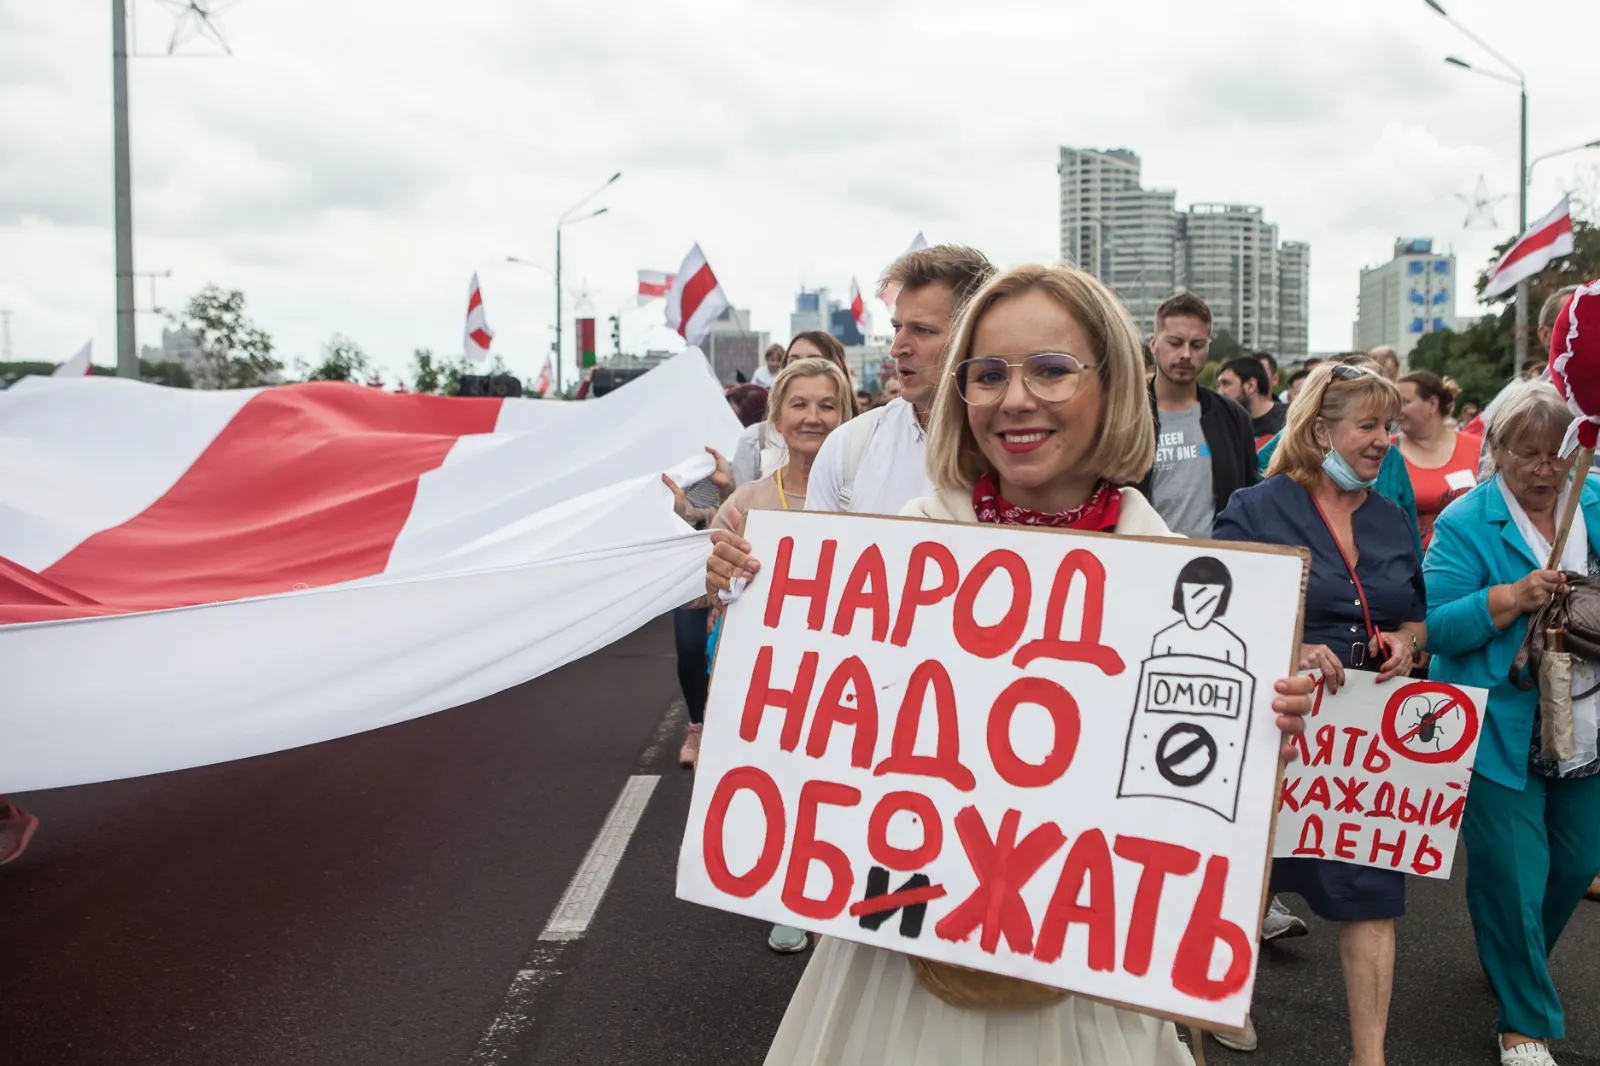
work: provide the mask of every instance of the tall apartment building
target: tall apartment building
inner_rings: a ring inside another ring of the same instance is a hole
[[[814,330],[828,332],[830,327],[829,290],[824,288],[811,291],[802,289],[795,299],[795,306],[790,321],[790,338],[803,331]]]
[[[1062,147],[1059,162],[1062,258],[1093,273],[1117,291],[1141,332],[1153,329],[1155,308],[1176,290],[1191,289],[1208,300],[1216,316],[1216,329],[1226,329],[1246,347],[1269,350],[1288,358],[1304,357],[1307,347],[1309,245],[1297,243],[1279,248],[1277,227],[1263,220],[1262,208],[1246,205],[1200,203],[1178,212],[1175,191],[1143,188],[1139,155],[1124,149],[1103,150]],[[1285,333],[1283,323],[1295,323],[1295,329]]]
[[[1309,355],[1309,294],[1310,246],[1307,242],[1285,241],[1278,248],[1279,342],[1275,353],[1284,361],[1303,359]]]
[[[725,385],[735,384],[741,374],[746,382],[751,379],[769,342],[769,333],[750,329],[750,311],[730,307],[712,322],[709,336],[702,348],[708,357],[714,375]]]
[[[1353,337],[1357,351],[1384,345],[1394,346],[1399,353],[1402,366],[1408,366],[1410,354],[1423,335],[1455,328],[1456,262],[1453,254],[1435,254],[1431,238],[1397,239],[1390,262],[1361,270],[1357,321]]]

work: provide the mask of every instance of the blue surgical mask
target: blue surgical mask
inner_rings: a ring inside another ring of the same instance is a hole
[[[1338,451],[1330,449],[1325,456],[1322,465],[1323,470],[1342,491],[1354,491],[1362,489],[1370,489],[1376,484],[1377,478],[1361,479]]]

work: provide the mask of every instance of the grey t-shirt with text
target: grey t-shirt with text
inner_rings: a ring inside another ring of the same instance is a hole
[[[1197,403],[1181,411],[1158,411],[1159,426],[1152,482],[1152,504],[1172,531],[1191,538],[1207,538],[1211,535],[1215,514],[1211,458],[1201,423],[1201,408]]]

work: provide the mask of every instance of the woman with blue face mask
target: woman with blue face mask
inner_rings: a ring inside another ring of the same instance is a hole
[[[1395,385],[1366,364],[1344,363],[1317,367],[1294,402],[1264,483],[1236,492],[1214,526],[1216,539],[1305,546],[1311,554],[1299,667],[1320,672],[1330,694],[1346,684],[1350,671],[1373,671],[1383,680],[1410,675],[1426,635],[1424,584],[1412,529],[1400,507],[1374,490],[1401,404]],[[1293,858],[1274,860],[1271,891],[1300,894],[1319,917],[1340,923],[1340,947],[1352,1032],[1352,1062],[1358,1066],[1382,1066],[1395,957],[1394,920],[1405,913],[1405,874],[1329,860]]]

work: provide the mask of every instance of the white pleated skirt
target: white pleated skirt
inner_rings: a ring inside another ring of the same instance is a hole
[[[950,1005],[922,988],[903,954],[825,936],[821,939],[793,996],[765,1061],[766,1066],[1194,1066],[1172,1022],[1074,997],[1050,1007],[1012,1010],[975,1010]]]

